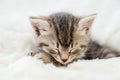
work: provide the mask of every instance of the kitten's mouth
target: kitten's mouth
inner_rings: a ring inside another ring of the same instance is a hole
[[[69,58],[68,60],[64,61],[63,60],[59,61],[58,62],[65,66],[69,64],[70,63],[72,62],[70,60],[69,62]]]
[[[64,65],[67,65],[69,63],[67,61],[65,62],[61,60],[62,61],[56,61]]]
[[[67,66],[65,65],[69,64],[68,60],[64,61],[60,59],[61,60],[58,60],[54,58],[54,61],[59,63],[64,66]]]

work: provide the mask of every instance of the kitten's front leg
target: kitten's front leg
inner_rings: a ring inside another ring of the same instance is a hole
[[[32,51],[30,51],[26,54],[29,56],[34,56],[36,53]]]
[[[62,67],[60,66],[67,67],[67,65],[64,65],[58,62],[52,57],[48,54],[42,53],[37,53],[31,52],[27,55],[35,57],[38,59],[42,60],[43,62],[43,63],[47,64],[48,63],[53,63],[53,65],[55,65],[57,67]]]
[[[39,53],[40,53],[39,47],[38,49],[36,46],[32,46],[32,48],[30,50],[27,54],[29,56],[34,56]]]
[[[41,53],[39,53],[34,56],[35,57],[43,61],[43,63],[51,63],[52,62],[51,57],[49,54]]]
[[[52,62],[51,57],[49,54],[41,53],[42,52],[37,53],[33,51],[30,51],[28,54],[28,56],[32,56],[37,58],[38,59],[42,60],[44,64],[45,63],[51,63]]]
[[[103,55],[103,58],[106,59],[114,57],[115,57],[117,56],[113,53],[111,53]]]

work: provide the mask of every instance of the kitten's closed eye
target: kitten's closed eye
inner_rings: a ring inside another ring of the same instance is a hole
[[[48,49],[51,54],[57,54],[58,52],[58,50],[54,49],[56,50],[50,49]]]
[[[43,47],[44,46],[48,47],[50,45],[43,43],[39,43],[39,47]]]
[[[70,52],[70,53],[75,54],[79,53],[80,51],[85,49],[87,46],[85,45],[80,45],[80,47],[75,49],[72,49]]]
[[[80,48],[86,48],[88,46],[86,45],[80,45]]]
[[[70,53],[75,54],[76,54],[81,51],[79,50],[81,49],[74,49],[73,51],[72,49]]]

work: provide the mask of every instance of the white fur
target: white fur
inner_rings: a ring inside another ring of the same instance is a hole
[[[92,38],[98,42],[103,45],[108,46],[113,49],[119,51],[120,51],[120,44],[119,46],[120,42],[120,1],[118,0],[106,0],[103,6],[96,19],[95,22],[92,27],[92,32],[91,30],[92,34],[91,33],[92,37]]]
[[[36,58],[31,57],[25,55],[29,50],[30,46],[34,41],[33,36],[33,32],[28,18],[29,16],[40,15],[46,15],[53,12],[62,11],[66,11],[74,13],[78,15],[79,14],[89,14],[97,12],[102,2],[101,0],[49,0],[1,0],[0,3],[0,80],[120,80],[120,58],[113,58],[106,60],[94,60],[90,61],[80,60],[71,64],[66,68],[57,68],[55,67],[51,64],[46,65],[41,62],[41,61],[36,59]],[[111,43],[108,45],[112,45],[116,47],[115,48],[116,50],[119,45],[114,45],[118,41],[119,43],[120,39],[117,34],[120,34],[120,32],[116,30],[119,30],[119,27],[113,27],[114,25],[119,26],[118,18],[117,19],[118,14],[112,14],[113,12],[110,15],[106,12],[110,10],[105,9],[105,13],[103,8],[104,15],[101,11],[101,13],[96,20],[96,24],[94,24],[93,33],[97,34],[92,36],[97,40],[100,40],[101,43],[106,44]],[[105,23],[99,25],[103,25],[104,31],[100,26],[96,27],[97,23],[103,23],[101,22]],[[105,25],[110,25],[110,30],[109,34],[105,33],[105,32],[108,28],[109,27]],[[107,15],[109,19],[104,19],[106,20],[102,19],[107,17]],[[111,0],[110,4],[115,1]],[[114,35],[111,37],[107,36],[109,35]],[[108,39],[109,37],[109,40],[106,39],[106,35]],[[118,8],[116,7],[115,9],[119,9],[119,6]],[[115,33],[116,34],[112,34],[110,33]],[[116,39],[112,39],[112,37],[114,38]],[[116,42],[112,42],[112,41],[116,41]],[[111,23],[109,24],[106,23]]]

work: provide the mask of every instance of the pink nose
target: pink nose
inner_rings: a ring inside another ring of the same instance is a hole
[[[66,59],[62,59],[63,62],[66,62],[68,60]]]
[[[62,55],[61,58],[62,61],[65,62],[68,60],[68,55]]]

